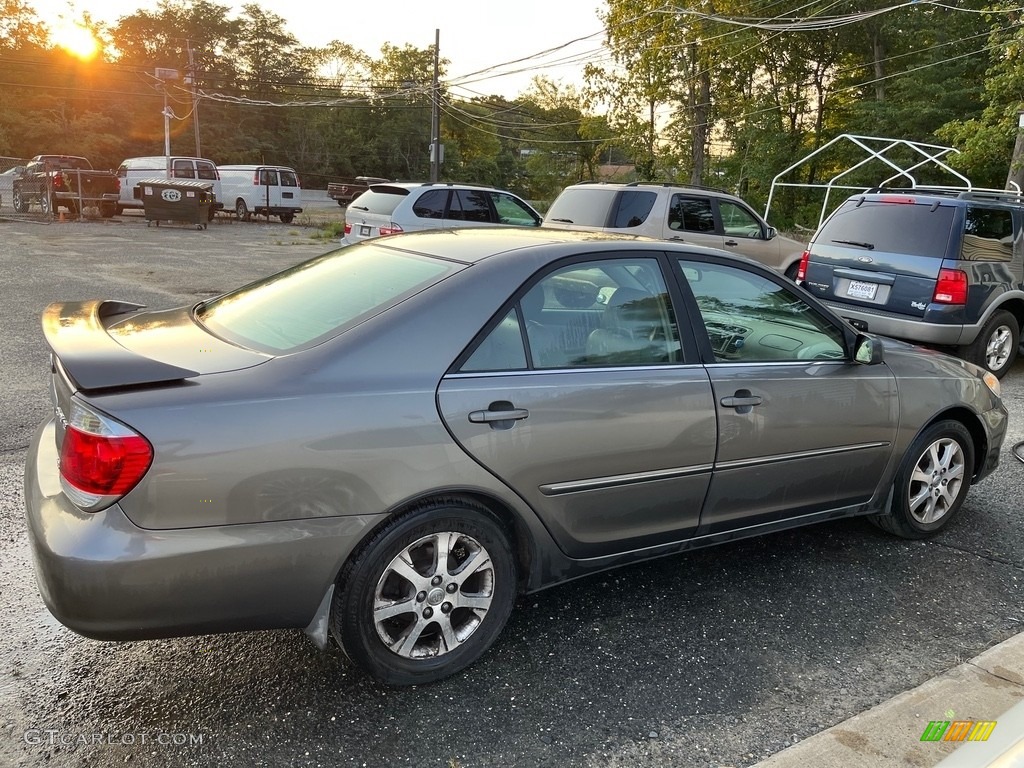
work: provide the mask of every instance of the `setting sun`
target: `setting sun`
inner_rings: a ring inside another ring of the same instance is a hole
[[[62,21],[51,30],[51,39],[55,44],[81,59],[88,60],[95,56],[99,50],[100,44],[91,31],[81,23]]]

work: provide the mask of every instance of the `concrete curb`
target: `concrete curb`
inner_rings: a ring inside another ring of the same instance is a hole
[[[1007,768],[1024,766],[1024,636],[1023,632],[935,678],[757,763],[754,768],[899,768],[907,766],[952,768],[989,766]],[[941,741],[925,742],[920,740],[929,722],[938,720],[977,721],[997,721],[988,742],[963,743]]]

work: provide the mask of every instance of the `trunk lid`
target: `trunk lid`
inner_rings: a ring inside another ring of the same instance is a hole
[[[268,354],[241,348],[215,337],[193,321],[190,307],[144,313],[142,305],[113,301],[94,300],[51,304],[43,313],[43,329],[46,340],[53,353],[55,377],[59,368],[65,374],[69,387],[91,389],[173,384],[202,375],[241,369],[257,365],[271,358]]]

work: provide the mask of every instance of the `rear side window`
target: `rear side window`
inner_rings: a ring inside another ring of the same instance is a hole
[[[435,219],[443,219],[448,196],[448,190],[429,190],[420,196],[413,205],[413,211],[416,216],[420,218]]]
[[[479,223],[491,223],[492,219],[486,193],[482,191],[458,190],[453,193],[448,218],[456,220]]]
[[[332,337],[437,282],[460,266],[453,263],[369,244],[334,251],[212,300],[197,308],[195,318],[214,333],[244,347],[272,353],[284,353],[311,346]]]
[[[619,197],[617,207],[612,224],[613,228],[629,228],[641,226],[646,220],[652,209],[657,198],[657,194],[650,191],[638,191],[630,190],[622,193]]]
[[[706,233],[715,231],[715,225],[711,202],[708,198],[689,197],[677,194],[672,196],[668,219],[669,228],[673,230],[679,230],[691,232]]]
[[[359,195],[349,206],[355,209],[362,210],[370,213],[390,216],[402,200],[409,194],[409,190],[399,187],[379,186],[370,189]]]
[[[858,248],[863,250],[945,258],[955,209],[949,205],[919,204],[893,202],[865,201],[858,206],[859,198],[845,202],[823,226],[814,239],[815,244]]]
[[[961,259],[973,261],[1011,261],[1013,253],[1013,228],[1012,215],[1009,210],[969,206],[966,211],[965,232],[961,248]]]
[[[182,178],[191,179],[195,178],[195,170],[192,161],[184,161],[174,160],[172,167],[172,176],[175,178]]]

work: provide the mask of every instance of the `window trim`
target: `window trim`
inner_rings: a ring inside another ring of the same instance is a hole
[[[445,376],[476,377],[482,376],[588,372],[613,370],[662,369],[677,367],[689,368],[704,364],[698,340],[692,327],[692,319],[685,298],[680,291],[671,258],[662,250],[627,252],[621,251],[577,254],[559,259],[544,266],[532,275],[503,303],[447,369]],[[535,366],[520,302],[525,295],[544,278],[556,271],[578,264],[606,261],[653,260],[661,271],[671,312],[677,324],[681,360],[657,365],[602,365],[549,368],[539,368]],[[527,355],[527,369],[470,372],[460,370],[483,341],[514,307],[519,320],[520,332]],[[694,302],[691,294],[689,301]]]

